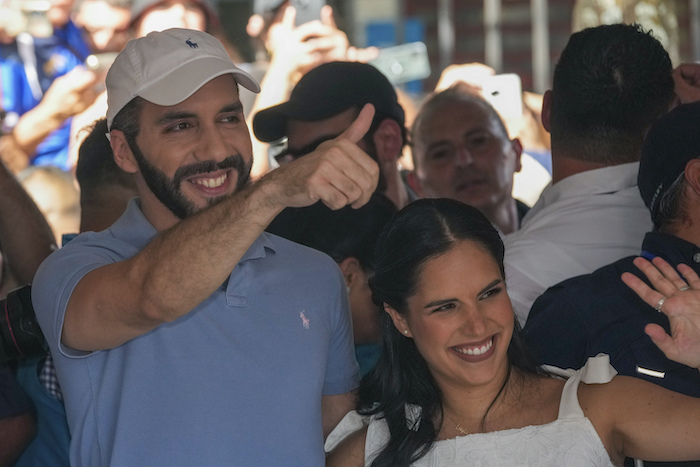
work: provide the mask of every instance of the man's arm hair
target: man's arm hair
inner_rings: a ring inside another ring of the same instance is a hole
[[[349,204],[357,208],[369,200],[377,184],[378,170],[377,164],[355,144],[366,132],[375,113],[369,105],[351,127],[339,137],[323,144],[313,153],[273,172],[247,188],[177,224],[159,235],[134,257],[98,268],[86,274],[73,290],[67,305],[61,338],[63,344],[76,350],[90,351],[116,347],[155,328],[163,323],[175,320],[187,314],[220,287],[248,249],[276,215],[286,206],[306,206],[321,200],[334,210]]]

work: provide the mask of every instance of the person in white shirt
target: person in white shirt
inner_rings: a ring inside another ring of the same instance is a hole
[[[553,173],[552,184],[545,189],[539,200],[523,220],[520,230],[506,236],[505,272],[510,296],[519,321],[524,324],[532,304],[547,288],[568,278],[590,272],[617,259],[637,253],[645,233],[652,224],[636,185],[639,155],[645,132],[652,122],[667,112],[675,97],[671,61],[660,42],[637,25],[616,24],[587,29],[572,35],[555,69],[552,89],[544,95],[542,119],[544,127],[551,133]]]

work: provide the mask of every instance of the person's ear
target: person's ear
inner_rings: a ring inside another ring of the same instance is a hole
[[[691,159],[686,165],[684,173],[685,178],[687,183],[691,188],[693,192],[696,200],[700,201],[700,159]]]
[[[416,173],[416,169],[409,171],[406,178],[409,186],[415,191],[419,198],[424,198],[425,196],[422,185],[419,178]]]
[[[543,96],[542,110],[542,114],[541,116],[542,120],[542,124],[544,128],[547,132],[551,133],[551,128],[550,123],[551,119],[552,91],[548,89]]]
[[[385,164],[392,164],[396,165],[396,161],[401,154],[401,149],[403,145],[400,125],[394,120],[386,117],[379,125],[372,136],[373,142],[377,152],[378,161],[382,166]]]
[[[365,280],[363,271],[360,263],[358,259],[354,257],[349,257],[340,262],[339,266],[345,280],[346,285],[349,289],[356,285],[358,281],[362,281]]]
[[[406,337],[413,337],[410,329],[406,321],[402,315],[388,304],[384,303],[383,305],[384,311],[388,313],[390,316],[394,325],[399,332]]]
[[[515,169],[514,173],[520,172],[522,168],[522,153],[523,151],[521,141],[517,138],[513,138],[510,142],[511,147],[515,154],[515,162],[516,160]]]
[[[124,134],[121,130],[112,130],[110,133],[110,143],[113,152],[115,163],[124,171],[132,174],[139,171],[137,163]]]

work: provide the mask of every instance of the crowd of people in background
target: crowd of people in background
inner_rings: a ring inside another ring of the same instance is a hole
[[[37,354],[5,357],[22,344],[4,319],[0,337],[0,466],[265,465],[401,466],[478,465],[700,465],[700,143],[700,64],[675,65],[654,34],[633,23],[598,26],[573,33],[555,66],[551,88],[543,96],[524,91],[518,102],[521,116],[504,115],[484,97],[483,86],[496,72],[483,64],[454,64],[443,70],[435,88],[417,97],[394,85],[371,62],[378,49],[353,47],[326,4],[317,20],[298,25],[290,1],[255,0],[246,30],[256,47],[255,61],[244,63],[208,0],[50,0],[32,21],[22,22],[20,2],[5,1],[0,15],[19,14],[0,25],[0,300],[32,295],[23,312],[39,323],[46,345]]]

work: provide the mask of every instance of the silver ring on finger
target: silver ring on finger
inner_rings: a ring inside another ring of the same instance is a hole
[[[663,296],[658,302],[655,308],[656,311],[658,312],[662,312],[661,308],[663,304],[667,298],[666,296]]]
[[[690,286],[686,285],[678,289],[679,293],[681,291],[685,291],[690,289]]]

